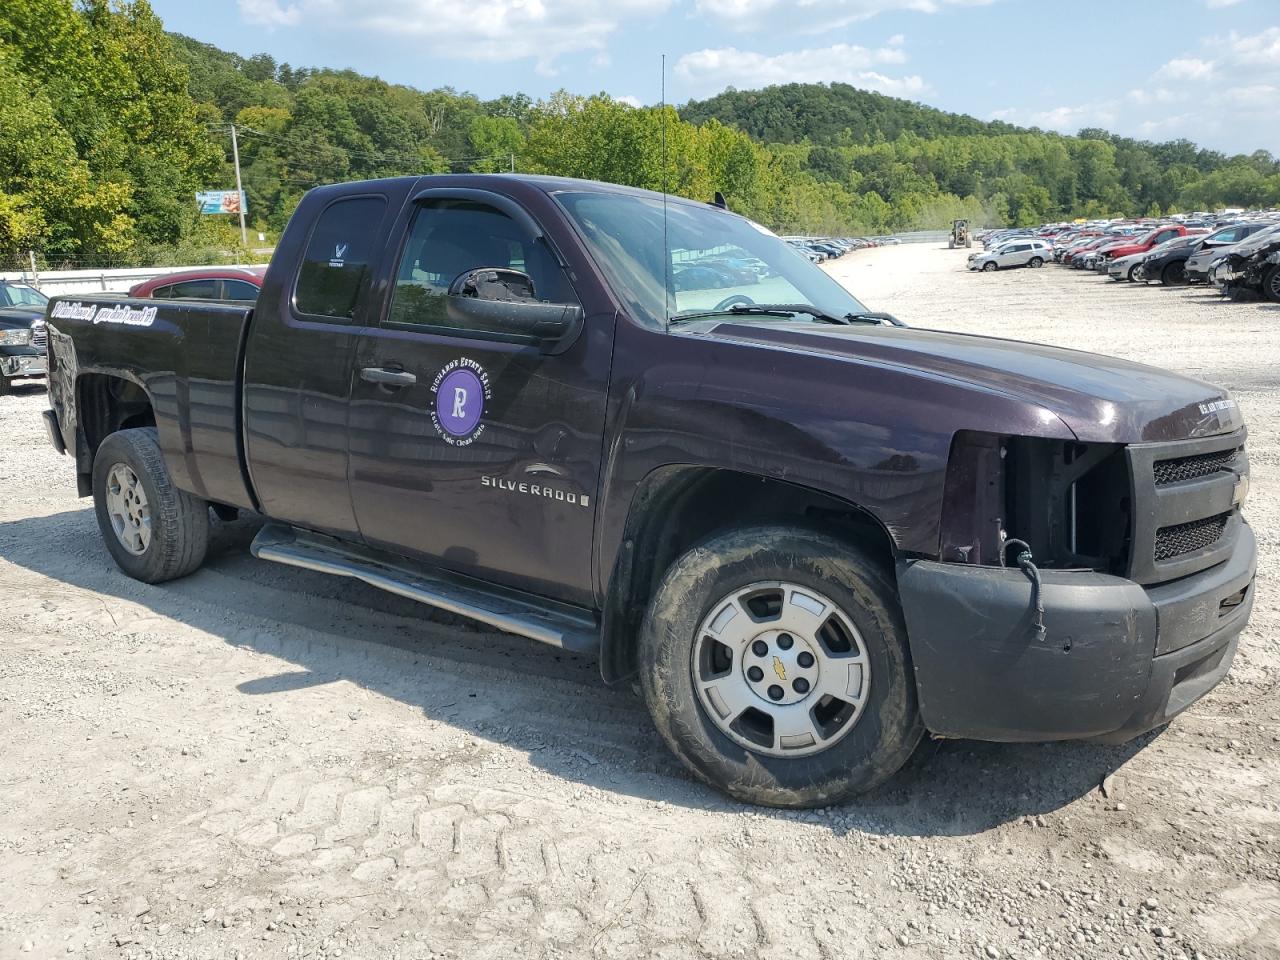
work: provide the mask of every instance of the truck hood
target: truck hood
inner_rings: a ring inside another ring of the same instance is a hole
[[[708,329],[707,335],[766,346],[820,353],[849,361],[920,372],[922,379],[943,380],[972,385],[1044,408],[1058,416],[1081,441],[1133,443],[1186,439],[1233,431],[1243,424],[1238,407],[1223,389],[1199,380],[1119,358],[1026,342],[913,328],[869,326],[842,327],[816,323],[724,321]]]
[[[46,310],[42,307],[6,307],[0,308],[0,328],[9,329],[24,327],[30,328],[37,321],[42,319]]]

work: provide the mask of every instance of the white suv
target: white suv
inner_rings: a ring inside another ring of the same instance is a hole
[[[1035,268],[1042,266],[1050,254],[1050,247],[1047,241],[1040,239],[1027,239],[1023,238],[1006,244],[996,249],[971,258],[968,264],[969,270],[993,271],[1003,267],[1026,266]]]

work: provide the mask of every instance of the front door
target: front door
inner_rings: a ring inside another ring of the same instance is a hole
[[[600,304],[585,304],[585,323],[577,338],[557,353],[546,353],[479,321],[469,321],[448,310],[447,290],[460,275],[477,268],[513,269],[531,277],[535,299],[555,303],[581,303],[568,272],[528,217],[502,197],[488,202],[473,190],[456,199],[433,190],[410,209],[407,232],[380,325],[366,329],[358,341],[350,416],[350,489],[359,529],[367,543],[495,582],[584,605],[593,603],[591,546],[599,479],[614,313]]]

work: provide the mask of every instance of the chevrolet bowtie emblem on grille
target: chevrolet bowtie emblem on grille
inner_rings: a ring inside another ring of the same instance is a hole
[[[785,682],[786,680],[786,672],[784,664],[779,657],[774,656],[773,661],[773,669],[779,680]]]

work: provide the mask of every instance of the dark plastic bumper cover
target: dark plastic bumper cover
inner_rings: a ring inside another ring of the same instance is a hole
[[[922,715],[928,729],[940,736],[1001,741],[1092,739],[1122,742],[1164,723],[1204,695],[1226,675],[1252,606],[1257,547],[1251,530],[1243,524],[1230,559],[1201,573],[1148,589],[1126,579],[1097,573],[1042,570],[1046,638],[1035,640],[1030,584],[1020,570],[909,560],[898,564],[898,582],[911,648]]]

